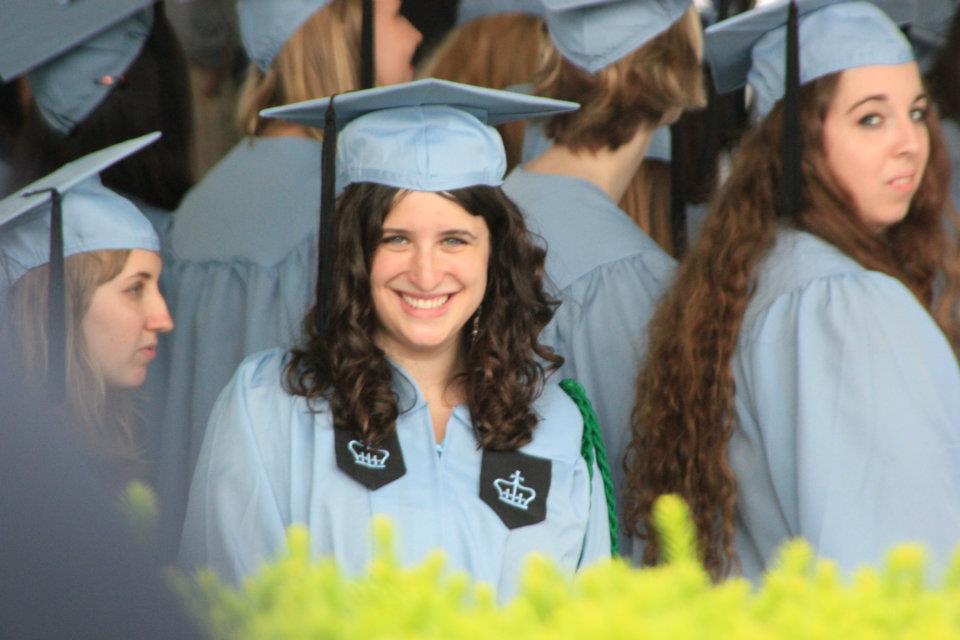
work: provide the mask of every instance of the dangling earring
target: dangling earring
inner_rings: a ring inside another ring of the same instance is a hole
[[[478,337],[479,331],[480,316],[481,310],[479,306],[477,310],[473,317],[470,335],[471,339],[471,343],[475,343]]]

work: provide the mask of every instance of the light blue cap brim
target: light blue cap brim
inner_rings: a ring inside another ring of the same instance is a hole
[[[238,18],[242,44],[249,59],[255,63],[261,71],[266,72],[281,49],[297,29],[313,14],[329,4],[331,0],[238,0],[237,5]]]
[[[153,23],[153,8],[137,12],[93,37],[79,43],[61,55],[29,73],[28,80],[36,105],[47,123],[55,130],[65,135],[94,111],[114,88],[118,77],[123,75],[140,53],[151,31]]]
[[[49,262],[51,193],[43,190],[55,189],[62,194],[64,257],[91,251],[117,249],[142,249],[159,252],[159,240],[152,225],[130,201],[103,187],[97,176],[99,172],[157,140],[161,134],[156,132],[100,150],[65,165],[51,174],[32,183],[0,201],[0,293],[30,270]]]
[[[914,17],[915,7],[911,0],[837,2],[833,0],[797,0],[798,15],[800,84],[804,84],[820,77],[854,67],[901,64],[915,60],[909,43],[897,25],[909,22]],[[713,25],[706,30],[705,49],[717,91],[722,94],[749,84],[755,92],[758,116],[764,117],[784,93],[784,81],[786,24],[789,2],[781,0]]]
[[[589,73],[594,73],[632,53],[674,24],[691,5],[691,0],[615,0],[604,2],[593,0],[542,0],[547,11],[545,20],[553,43],[566,60]]]
[[[337,127],[342,129],[337,144],[337,190],[353,182],[375,182],[412,190],[439,191],[481,184],[494,186],[501,184],[506,165],[502,141],[492,125],[576,110],[579,104],[433,79],[423,80],[347,93],[334,97]],[[286,120],[322,129],[329,98],[263,110],[261,116]]]
[[[497,14],[514,13],[520,13],[532,15],[543,15],[545,10],[540,0],[460,0],[455,24],[460,25],[475,19]]]
[[[0,7],[0,80],[8,82],[57,57],[76,45],[107,29],[136,12],[153,4],[156,0],[101,0],[78,2],[68,2],[49,0],[6,0]]]

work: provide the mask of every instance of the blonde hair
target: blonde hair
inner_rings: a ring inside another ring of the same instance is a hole
[[[519,13],[504,13],[481,17],[470,21],[451,31],[422,66],[417,76],[431,77],[497,89],[532,81],[539,64],[541,36],[543,32],[543,20],[536,16]],[[512,122],[497,126],[505,146],[508,172],[521,161],[524,126],[524,122]]]
[[[267,121],[260,118],[259,112],[265,108],[328,96],[358,89],[360,68],[360,34],[363,9],[359,0],[334,0],[330,4],[311,15],[291,36],[283,46],[267,71],[263,73],[254,63],[250,64],[238,101],[237,125],[244,135],[254,136],[262,134]],[[310,134],[318,138],[322,133],[310,128]]]
[[[667,29],[628,55],[593,74],[588,73],[566,60],[546,37],[543,44],[543,61],[537,74],[534,93],[541,96],[580,102],[582,107],[577,111],[555,116],[547,123],[546,132],[549,137],[572,150],[596,151],[606,146],[614,151],[631,139],[640,125],[645,123],[652,128],[662,123],[671,111],[703,107],[707,103],[700,58],[702,36],[699,18],[695,8],[691,7]]]
[[[83,437],[90,449],[97,455],[132,462],[140,458],[135,436],[135,414],[130,393],[108,388],[96,362],[90,356],[83,336],[82,323],[97,288],[117,276],[122,270],[130,254],[130,250],[110,250],[83,253],[68,257],[65,261],[66,324],[66,373],[68,405],[83,427]],[[21,350],[25,374],[28,380],[40,384],[47,374],[49,342],[47,327],[47,308],[49,285],[49,265],[43,265],[27,272],[13,287],[13,329]]]

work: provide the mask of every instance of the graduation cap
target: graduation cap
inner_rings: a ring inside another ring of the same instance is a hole
[[[580,68],[592,74],[622,58],[666,30],[681,17],[691,5],[691,0],[541,0],[546,12],[545,18],[552,42],[565,59]]]
[[[278,118],[307,126],[324,128],[323,147],[318,294],[318,302],[324,314],[328,313],[332,296],[332,267],[334,259],[334,195],[354,182],[371,182],[416,191],[443,191],[477,185],[500,186],[507,166],[503,143],[493,126],[507,122],[575,110],[578,104],[434,79],[424,79],[412,82],[347,93],[338,96],[267,109],[261,112],[263,117]]]
[[[99,105],[116,85],[122,82],[122,76],[141,50],[152,28],[152,0],[99,0],[95,1],[31,0],[27,2],[5,2],[0,21],[0,77],[5,83],[26,73],[36,105],[44,118],[56,131],[67,133]]]
[[[460,25],[475,19],[491,15],[507,13],[521,13],[533,15],[543,15],[545,10],[541,0],[460,0],[457,11],[456,24]]]
[[[242,43],[249,59],[255,63],[262,72],[267,71],[283,46],[300,26],[315,13],[329,4],[332,0],[238,0],[237,9]],[[374,56],[374,36],[373,32],[374,14],[373,0],[362,0],[361,67],[360,88],[371,88],[375,81]]]
[[[65,370],[66,334],[63,260],[67,257],[84,252],[115,249],[143,249],[159,252],[159,239],[151,224],[132,203],[102,186],[96,174],[157,140],[161,134],[154,132],[98,151],[71,162],[0,201],[0,300],[5,299],[8,306],[10,288],[31,269],[50,263],[48,308],[48,390],[52,398],[63,398],[65,393]]]
[[[781,215],[792,216],[801,208],[801,136],[798,93],[800,85],[835,72],[862,66],[903,64],[914,60],[912,49],[897,24],[909,22],[915,15],[915,5],[908,0],[843,1],[829,0],[781,0],[713,25],[706,30],[705,49],[718,92],[725,93],[748,84],[755,90],[757,114],[763,118],[780,99],[784,98],[784,131],[782,144],[784,181],[781,206]]]

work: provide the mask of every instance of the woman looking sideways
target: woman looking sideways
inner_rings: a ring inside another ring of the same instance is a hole
[[[348,575],[364,571],[371,551],[370,519],[375,513],[389,516],[398,530],[400,560],[414,564],[435,548],[446,552],[450,565],[492,585],[502,600],[516,592],[522,557],[537,550],[571,570],[611,552],[607,507],[598,463],[580,454],[585,422],[577,406],[546,373],[561,361],[536,338],[553,313],[542,287],[544,252],[533,244],[519,212],[499,188],[505,168],[504,147],[492,124],[575,107],[568,103],[432,80],[341,95],[333,100],[342,130],[337,148],[335,259],[329,276],[321,269],[318,302],[306,317],[302,344],[288,353],[276,349],[246,359],[214,408],[192,486],[180,561],[189,568],[209,564],[223,577],[238,582],[283,547],[286,526],[307,524],[314,554],[331,556]],[[323,122],[328,100],[270,110],[270,115],[308,124]]]
[[[161,264],[159,241],[149,221],[132,203],[101,186],[94,174],[158,138],[154,134],[104,150],[70,164],[0,201],[0,275],[0,297],[5,302],[4,343],[17,346],[26,381],[40,386],[46,378],[54,344],[47,322],[50,281],[49,254],[51,207],[45,189],[62,187],[66,348],[66,407],[82,428],[86,446],[127,476],[134,474],[140,459],[131,391],[141,386],[156,352],[158,335],[172,330],[173,323],[158,287]],[[39,190],[44,195],[25,196]]]
[[[947,190],[946,161],[938,127],[908,42],[889,16],[872,2],[799,2],[799,123],[801,199],[780,206],[779,195],[797,176],[780,160],[781,146],[797,148],[785,138],[784,59],[789,3],[777,2],[707,29],[707,53],[720,92],[751,82],[761,120],[740,145],[731,174],[652,323],[651,349],[639,377],[628,473],[628,528],[647,542],[642,559],[655,562],[658,550],[649,535],[651,505],[660,494],[675,492],[685,497],[694,512],[703,558],[715,577],[739,568],[746,577],[758,579],[782,541],[795,536],[807,538],[819,555],[834,559],[844,571],[881,560],[889,545],[909,539],[925,543],[936,566],[943,566],[957,538],[960,519],[960,393],[957,255],[940,221]],[[892,3],[887,10],[911,11],[908,3]]]

